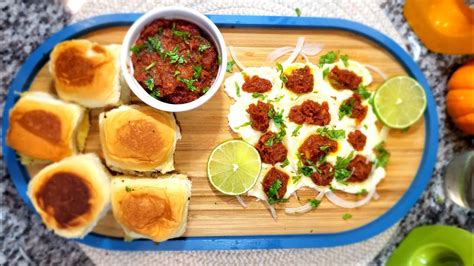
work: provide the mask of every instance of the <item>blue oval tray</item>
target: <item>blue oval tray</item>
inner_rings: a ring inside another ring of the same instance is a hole
[[[338,233],[283,235],[236,236],[204,237],[185,237],[174,239],[158,244],[148,240],[136,240],[132,242],[125,242],[120,238],[114,238],[92,233],[76,241],[96,247],[117,250],[213,250],[246,249],[302,248],[329,247],[349,244],[370,238],[386,230],[404,216],[416,202],[425,188],[431,176],[435,164],[438,145],[438,121],[435,102],[425,78],[421,71],[409,55],[391,39],[383,34],[367,26],[351,21],[341,19],[308,17],[275,17],[209,15],[208,17],[219,27],[259,27],[333,29],[348,31],[366,38],[378,44],[394,56],[404,68],[408,74],[418,80],[425,90],[428,100],[427,109],[424,116],[426,128],[424,150],[421,163],[412,184],[397,203],[384,214],[370,223],[355,229]],[[9,125],[8,114],[18,97],[19,93],[28,89],[36,74],[48,60],[49,54],[55,45],[62,41],[80,36],[102,28],[131,25],[142,14],[130,13],[98,16],[71,25],[52,35],[29,56],[14,79],[9,88],[3,115],[3,133],[7,131]],[[3,149],[5,161],[9,172],[19,194],[26,204],[34,211],[31,202],[27,196],[27,185],[30,178],[26,170],[18,161],[15,151],[5,145],[5,134],[3,134]]]

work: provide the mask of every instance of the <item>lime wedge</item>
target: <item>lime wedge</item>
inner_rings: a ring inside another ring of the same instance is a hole
[[[251,145],[244,141],[238,140],[231,140],[220,144],[212,151],[208,161],[207,169],[210,182],[216,189],[225,194],[230,195],[239,195],[244,193],[251,189],[256,183],[261,170],[261,160],[258,151]]]
[[[379,86],[379,87],[375,93],[373,102],[374,110],[377,116],[382,123],[391,128],[402,129],[406,128],[414,124],[423,114],[427,104],[427,101],[425,93],[421,85],[415,80],[407,76],[397,76],[389,79]]]

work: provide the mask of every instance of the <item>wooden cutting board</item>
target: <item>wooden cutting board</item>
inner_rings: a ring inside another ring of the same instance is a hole
[[[176,114],[183,137],[178,143],[175,158],[175,165],[178,172],[187,174],[192,181],[192,195],[189,210],[188,225],[185,236],[265,235],[273,234],[328,233],[347,231],[365,225],[383,214],[394,205],[406,191],[415,176],[421,160],[425,136],[425,124],[423,118],[406,132],[391,130],[385,147],[391,152],[391,159],[387,167],[387,177],[376,187],[379,198],[362,207],[354,209],[342,209],[324,199],[318,208],[303,215],[285,215],[284,210],[285,206],[300,206],[296,198],[292,198],[289,203],[277,205],[278,220],[274,221],[263,204],[250,197],[244,197],[249,207],[244,210],[234,197],[223,195],[211,187],[206,174],[206,163],[211,150],[222,141],[235,138],[227,124],[227,113],[232,101],[222,89],[207,103],[198,109],[188,112]],[[240,61],[246,66],[270,66],[274,64],[266,61],[267,54],[277,47],[294,46],[298,37],[304,36],[306,43],[318,43],[324,46],[322,54],[331,50],[339,50],[353,59],[379,68],[389,76],[406,74],[403,68],[391,54],[368,39],[344,31],[305,29],[282,29],[222,28],[222,32],[227,45],[233,46]],[[120,44],[129,27],[112,27],[93,32],[81,37],[103,44]],[[99,138],[98,115],[103,110],[94,108],[91,112],[91,127],[86,146],[86,152],[95,152],[102,156]],[[98,224],[94,232],[107,236],[122,237],[123,233],[110,211]],[[32,83],[30,90],[48,91],[54,93],[53,82],[45,63]],[[314,191],[306,190],[299,193],[302,205],[315,195]],[[384,80],[373,72],[374,82],[369,88],[373,90]],[[31,177],[45,165],[38,165],[28,168]],[[348,220],[341,219],[344,213],[352,213],[352,218]],[[312,62],[317,62],[319,57],[310,57]],[[341,195],[355,200],[356,196]],[[132,102],[141,102],[135,96]]]

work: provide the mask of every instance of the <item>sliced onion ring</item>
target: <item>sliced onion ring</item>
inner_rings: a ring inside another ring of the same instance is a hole
[[[310,202],[309,202],[306,204],[301,206],[290,208],[285,208],[285,213],[289,214],[293,214],[297,213],[301,214],[306,213],[312,210],[313,208]],[[312,188],[315,190],[319,192],[318,196],[314,199],[319,201],[324,197],[325,193],[325,192],[317,190],[318,189]]]
[[[387,79],[387,75],[379,68],[372,65],[366,64],[364,64],[364,66],[371,70],[375,72],[381,77],[382,77],[383,80],[386,80]]]
[[[380,199],[380,195],[376,192],[375,192],[373,197],[373,201],[374,199],[376,201]]]
[[[267,209],[269,210],[272,217],[276,222],[277,219],[277,215],[276,211],[274,207],[267,202],[269,201],[263,201],[264,204]]]
[[[266,59],[271,62],[272,62],[286,54],[294,50],[294,47],[284,46],[286,47],[281,47],[276,49],[270,53],[268,54]]]
[[[229,46],[229,49],[231,56],[233,59],[235,63],[241,70],[245,69],[245,67],[237,58],[233,47],[231,46]]]
[[[356,208],[362,206],[366,204],[371,200],[375,193],[375,189],[369,191],[365,198],[362,199],[358,201],[348,201],[341,198],[331,191],[327,192],[326,195],[329,200],[334,204],[337,206],[344,208]]]
[[[238,196],[236,196],[236,198],[239,203],[243,208],[247,208],[248,207],[244,200],[243,201],[242,197]]]
[[[289,57],[282,65],[286,66],[292,63],[297,57],[300,53],[303,47],[304,43],[304,37],[299,37],[295,48],[292,53]]]
[[[323,45],[315,43],[308,43],[304,45],[301,52],[306,55],[310,56],[314,56],[318,54],[322,51],[323,47]]]
[[[387,138],[390,130],[391,129],[385,126],[383,126],[380,132],[380,136],[383,141],[386,141]]]

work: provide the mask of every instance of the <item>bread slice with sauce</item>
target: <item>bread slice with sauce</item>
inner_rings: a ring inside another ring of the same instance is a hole
[[[81,238],[91,231],[99,220],[101,219],[110,208],[110,174],[96,154],[90,153],[70,157],[46,167],[33,177],[28,186],[28,195],[46,227],[62,237],[71,238]]]
[[[165,173],[174,170],[174,153],[177,142],[181,137],[180,131],[173,114],[160,111],[144,105],[124,105],[103,113],[99,114],[99,127],[102,150],[108,167],[115,171],[127,174],[138,175],[154,175],[160,173]]]
[[[156,242],[161,242],[171,238],[175,238],[180,236],[186,231],[188,209],[191,193],[191,182],[185,175],[177,174],[172,175],[166,175],[159,178],[138,178],[127,176],[121,176],[113,178],[111,182],[111,200],[113,213],[116,220],[124,230],[126,238],[131,239],[143,238],[150,239]]]
[[[17,151],[20,156],[22,164],[29,164],[37,162],[58,161],[66,157],[79,153],[84,148],[90,125],[89,122],[89,114],[86,109],[76,104],[64,102],[49,94],[44,92],[27,92],[22,94],[19,100],[10,111],[9,116],[9,126],[6,137],[6,144]]]
[[[63,100],[75,102],[83,106],[90,108],[97,108],[107,106],[116,106],[128,102],[130,97],[130,91],[126,85],[121,74],[119,62],[120,49],[121,45],[103,45],[86,40],[72,40],[63,42],[55,46],[50,56],[49,70],[54,80],[55,88],[58,95]]]

